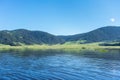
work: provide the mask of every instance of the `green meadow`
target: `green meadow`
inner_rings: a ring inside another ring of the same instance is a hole
[[[98,45],[102,42],[97,42],[99,43],[95,43],[81,44],[73,44],[67,43],[63,44],[49,45],[45,44],[41,45],[33,44],[35,45],[28,45],[14,46],[0,44],[0,52],[7,52],[11,51],[12,52],[17,51],[21,52],[28,51],[50,51],[48,50],[55,51],[60,51],[73,52],[88,51],[96,51],[105,52],[110,49],[120,49],[120,46],[102,46]]]

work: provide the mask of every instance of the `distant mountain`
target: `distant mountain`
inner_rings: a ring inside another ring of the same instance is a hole
[[[28,44],[53,44],[62,43],[65,41],[60,38],[48,33],[40,31],[33,31],[22,29],[18,29],[16,30],[10,30],[12,31],[6,30],[0,31],[0,44],[16,45],[18,45],[21,43]]]
[[[120,27],[112,26],[109,26],[100,28],[97,29],[86,33],[73,35],[69,36],[57,36],[41,31],[32,31],[24,29],[10,30],[12,31],[8,30],[4,30],[0,31],[0,44],[3,44],[14,45],[12,46],[17,45],[21,45],[21,43],[26,44],[52,44],[63,43],[69,41],[74,41],[83,42],[81,43],[86,42],[93,42],[108,41],[112,41],[116,40],[120,41]]]
[[[116,40],[120,40],[120,27],[116,26],[109,26],[100,28],[97,29],[86,33],[73,35],[69,36],[57,36],[60,38],[64,39],[66,41],[72,41],[85,40],[87,42],[92,42],[107,41]]]

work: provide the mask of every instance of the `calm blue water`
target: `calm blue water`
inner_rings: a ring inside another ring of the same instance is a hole
[[[63,53],[53,54],[52,53],[48,55],[37,55],[21,56],[15,55],[8,53],[1,53],[0,56],[0,80],[120,80],[120,60],[108,59],[102,58],[92,57],[77,55]]]

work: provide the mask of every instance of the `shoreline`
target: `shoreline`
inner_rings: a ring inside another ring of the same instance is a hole
[[[56,51],[61,51],[72,52],[76,51],[74,52],[87,51],[95,51],[106,52],[108,50],[117,49],[115,50],[120,50],[120,46],[99,46],[98,43],[92,43],[88,44],[70,44],[68,45],[64,44],[60,45],[62,44],[50,45],[44,45],[46,44],[42,45],[28,45],[16,46],[4,45],[0,45],[0,52],[7,52],[11,51],[12,52],[17,51],[21,52],[28,51],[49,51],[47,50]]]

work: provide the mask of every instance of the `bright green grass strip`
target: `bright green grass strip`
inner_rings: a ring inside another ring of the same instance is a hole
[[[46,44],[42,45],[28,45],[16,46],[12,46],[0,44],[0,51],[22,51],[29,50],[33,51],[31,50],[35,51],[40,50],[44,51],[49,50],[56,50],[69,51],[69,52],[72,51],[78,51],[87,50],[96,51],[96,50],[100,51],[105,52],[105,49],[120,49],[120,46],[99,46],[99,43],[92,43],[88,44],[64,44],[60,45],[62,44],[50,45],[44,45]]]

